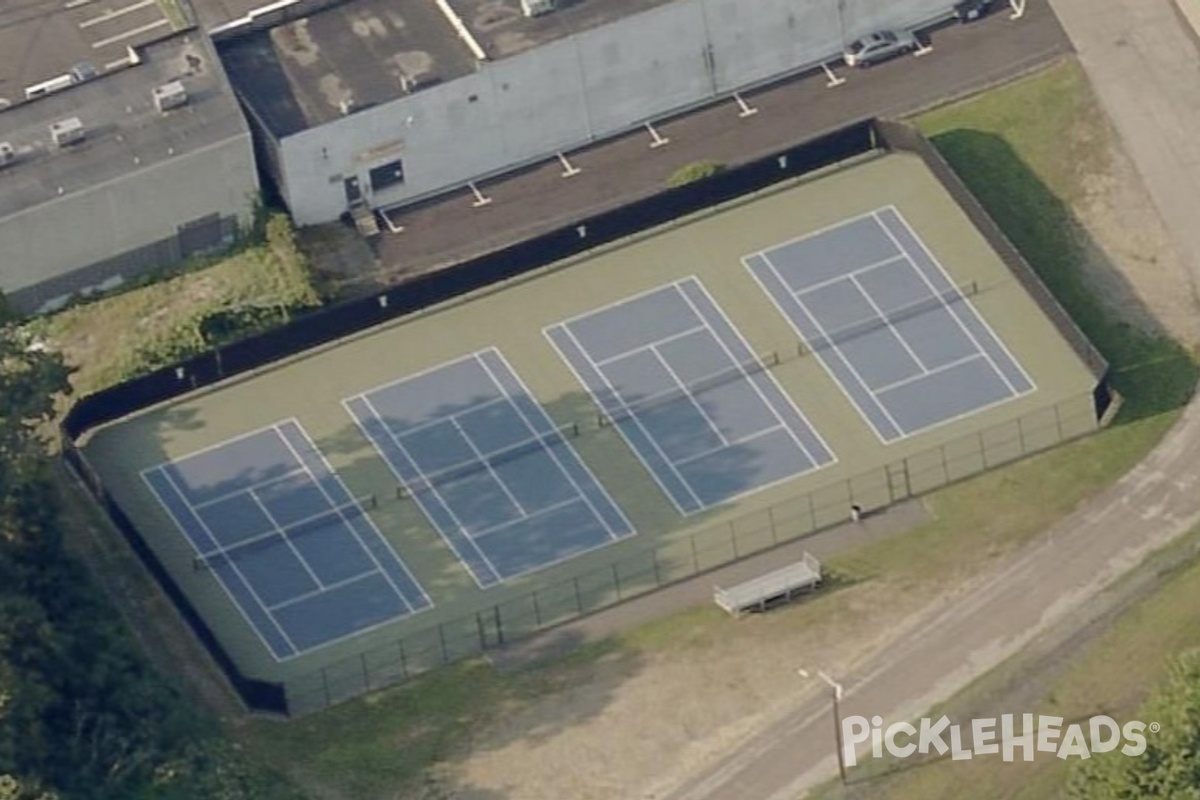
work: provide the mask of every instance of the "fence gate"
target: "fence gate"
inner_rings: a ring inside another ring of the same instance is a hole
[[[888,489],[891,502],[896,502],[907,499],[912,496],[906,460],[886,465],[886,470]]]

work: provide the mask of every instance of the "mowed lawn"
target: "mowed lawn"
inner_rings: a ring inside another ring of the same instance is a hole
[[[1196,380],[1196,366],[1186,350],[1168,340],[1148,336],[1116,319],[1092,296],[1078,267],[1080,256],[1069,207],[1089,169],[1103,165],[1108,144],[1103,121],[1078,66],[1071,63],[974,100],[935,111],[917,121],[937,145],[1113,365],[1113,382],[1127,398],[1117,425],[1086,442],[1059,451],[1051,457],[1069,456],[1062,466],[1087,482],[1082,454],[1088,447],[1118,473],[1134,462],[1177,416],[1176,409],[1188,396]],[[1162,582],[1157,591],[1119,614],[1104,631],[1055,653],[1033,658],[1021,654],[929,713],[969,726],[971,716],[994,717],[1004,713],[1040,713],[1078,721],[1103,713],[1123,721],[1137,718],[1138,708],[1165,675],[1169,657],[1200,644],[1200,529],[1152,558],[1147,579]],[[1032,764],[1010,763],[991,756],[964,761],[931,758],[863,763],[851,773],[851,786],[826,785],[812,797],[884,800],[958,800],[965,786],[983,787],[974,797],[1049,800],[1060,796],[1070,775],[1072,764],[1041,752]],[[998,514],[1022,514],[1022,509],[994,505],[988,510]],[[1047,499],[1038,492],[1030,505]],[[1009,707],[1019,697],[1021,708]]]
[[[927,114],[918,121],[1114,366],[1114,383],[1125,399],[1117,424],[1093,436],[935,493],[925,500],[935,520],[919,529],[832,560],[831,568],[849,583],[862,579],[887,580],[892,586],[949,584],[979,571],[986,563],[1029,541],[1136,464],[1165,434],[1190,396],[1198,372],[1192,358],[1173,342],[1145,335],[1116,319],[1089,291],[1080,270],[1081,256],[1069,208],[1088,174],[1105,171],[1108,157],[1100,114],[1076,64],[1066,63],[975,99]],[[612,641],[585,647],[564,660],[518,674],[499,675],[481,661],[465,662],[291,724],[251,722],[234,733],[249,750],[297,778],[321,797],[363,799],[425,796],[439,765],[465,755],[473,734],[548,696],[587,681],[597,659],[630,658],[651,650],[659,657],[695,658],[706,648],[753,646],[744,639],[718,635],[728,620],[704,607],[651,624]],[[759,630],[765,636],[819,622],[816,615],[837,613],[837,593],[827,599],[783,610]],[[1161,627],[1145,645],[1154,659],[1187,639]],[[964,797],[964,785],[947,767],[946,797]],[[1148,663],[1137,679],[1152,683],[1159,673]],[[939,796],[901,789],[895,797],[929,798]],[[1109,686],[1116,666],[1093,686]],[[1152,635],[1131,623],[1134,633]]]

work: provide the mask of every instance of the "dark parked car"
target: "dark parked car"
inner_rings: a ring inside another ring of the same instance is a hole
[[[956,17],[959,21],[964,23],[976,20],[986,15],[992,6],[993,0],[961,0],[954,8],[954,12]]]

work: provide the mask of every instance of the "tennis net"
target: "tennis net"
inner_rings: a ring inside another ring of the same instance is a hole
[[[823,333],[807,343],[799,346],[801,356],[807,352],[824,350],[865,335],[872,332],[921,315],[939,308],[953,305],[976,293],[978,288],[976,282],[969,282],[947,292],[927,296],[911,303],[888,310],[882,315],[863,320]]]
[[[729,382],[772,368],[780,363],[778,352],[772,351],[747,361],[736,363],[686,384],[681,385],[622,404],[620,408],[610,411],[601,411],[598,415],[598,426],[608,427],[630,419],[640,413],[655,407],[669,404],[698,394]]]
[[[472,460],[423,474],[418,478],[409,480],[397,487],[397,497],[407,497],[434,488],[438,485],[456,481],[484,472],[527,455],[551,448],[579,435],[578,423],[571,423],[557,427],[548,433],[540,433]]]
[[[193,568],[198,571],[210,570],[216,567],[233,563],[239,558],[255,552],[261,552],[286,543],[290,539],[340,526],[376,507],[376,500],[373,494],[358,497],[347,503],[333,507],[290,524],[255,536],[242,541],[195,556],[193,560]]]

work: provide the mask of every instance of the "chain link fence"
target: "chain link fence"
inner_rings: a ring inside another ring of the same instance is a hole
[[[596,611],[846,521],[854,504],[869,512],[908,499],[1094,431],[1098,427],[1094,395],[1089,393],[953,440],[755,512],[615,558],[610,563],[540,587],[521,596],[480,607],[473,612],[425,628],[285,683],[286,706],[290,715],[307,714],[435,668],[503,646]]]

